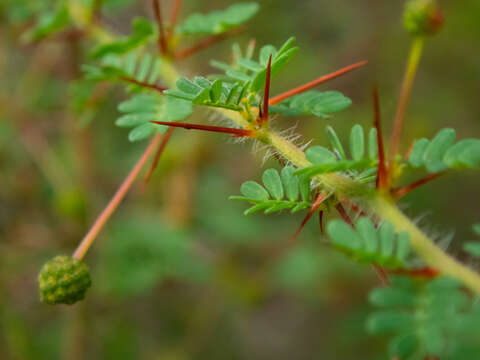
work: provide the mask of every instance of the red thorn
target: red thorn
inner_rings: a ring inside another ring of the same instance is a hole
[[[241,129],[225,127],[213,126],[192,124],[186,123],[174,122],[154,121],[150,121],[153,123],[168,126],[176,127],[180,127],[189,130],[191,129],[222,133],[230,134],[236,137],[252,137],[254,133],[252,130]]]
[[[269,104],[272,105],[276,104],[288,98],[306,91],[317,85],[338,77],[366,64],[367,64],[367,61],[363,61],[353,64],[341,69],[329,74],[320,77],[310,82],[305,84],[283,93],[274,97],[269,100]]]
[[[245,29],[242,27],[238,27],[231,30],[221,34],[211,36],[206,38],[202,40],[190,47],[179,51],[175,53],[175,59],[182,60],[194,54],[215,44],[238,34]]]
[[[154,13],[158,27],[159,31],[159,35],[158,44],[160,51],[162,54],[166,54],[168,49],[167,50],[167,45],[166,38],[164,30],[162,16],[160,2],[162,0],[152,0]]]
[[[290,239],[290,243],[293,243],[296,239],[305,225],[309,220],[313,214],[315,212],[325,199],[325,197],[321,192],[316,198],[314,203],[309,211],[303,220],[299,227],[295,233]]]
[[[445,173],[446,172],[441,172],[437,173],[431,174],[421,179],[416,181],[409,185],[400,188],[394,189],[392,191],[392,195],[395,199],[399,199],[407,194],[411,191],[437,178]]]
[[[341,203],[338,203],[335,207],[342,218],[343,220],[353,228],[355,228],[354,227],[353,223],[348,215],[345,210],[345,209]]]
[[[139,81],[133,78],[128,77],[124,76],[119,77],[123,80],[139,86],[149,88],[158,91],[158,92],[163,93],[163,91],[167,90],[168,88],[159,86],[154,84],[150,84],[145,82]]]
[[[319,220],[320,230],[323,235],[324,232],[323,219],[324,211],[322,210],[320,211],[319,212]]]
[[[358,205],[355,204],[348,199],[345,199],[345,203],[349,204],[348,205],[353,211],[361,216],[366,216],[368,215],[364,212],[366,211],[361,210]]]
[[[409,276],[414,277],[420,277],[429,278],[431,279],[436,278],[440,274],[439,270],[431,267],[423,267],[425,268],[415,269],[404,269],[394,270],[393,273],[401,275]]]
[[[159,160],[163,153],[175,129],[174,127],[169,127],[168,129],[163,136],[162,140],[158,149],[156,153],[153,161],[144,179],[144,184],[148,183],[151,177],[158,164]]]
[[[377,141],[379,161],[378,169],[377,173],[376,186],[377,189],[384,189],[388,187],[388,172],[386,167],[385,158],[383,139],[381,128],[381,117],[379,99],[378,91],[375,85],[372,93],[373,97],[374,107],[374,126],[377,132]]]
[[[263,110],[263,114],[261,113],[261,109],[259,104],[260,116],[259,121],[259,125],[268,124],[269,108],[268,109],[269,101],[270,86],[271,74],[271,67],[272,55],[270,55],[267,67],[266,74],[266,78],[264,94]]]

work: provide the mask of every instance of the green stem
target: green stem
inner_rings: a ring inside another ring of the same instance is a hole
[[[443,274],[451,276],[460,280],[468,287],[476,293],[480,293],[480,275],[448,255],[429,238],[407,217],[399,210],[393,201],[387,199],[384,194],[377,192],[366,186],[337,174],[326,174],[315,177],[328,190],[334,192],[337,197],[347,196],[352,197],[360,197],[365,200],[370,208],[382,218],[391,222],[397,231],[407,231],[410,236],[413,249],[425,260],[427,264],[436,268]],[[394,126],[397,130],[393,132],[392,139],[397,144],[392,148],[391,157],[395,156],[401,131],[404,114],[415,75],[417,70],[424,44],[424,38],[416,38],[413,43],[407,68],[402,88],[402,92]],[[296,167],[302,168],[312,165],[305,157],[304,152],[285,138],[267,128],[259,129],[257,139],[272,146]],[[215,109],[229,118],[238,126],[245,129],[252,129],[252,125],[240,113],[223,109]],[[163,75],[167,83],[172,86],[174,82],[178,77],[178,73],[171,63],[164,60]],[[105,41],[110,35],[104,32],[90,31],[99,41]],[[82,258],[82,250],[76,256]],[[145,158],[149,154],[144,154]]]
[[[391,147],[389,155],[389,164],[391,170],[393,168],[395,157],[398,151],[404,119],[409,97],[424,47],[425,42],[423,37],[416,37],[413,41],[403,81],[399,102],[394,120],[393,130],[391,138]],[[394,171],[390,171],[390,175],[394,173]]]
[[[399,210],[392,201],[380,196],[377,196],[369,201],[371,208],[375,209],[376,213],[393,224],[397,231],[405,231],[409,233],[411,240],[411,244],[416,253],[422,257],[427,264],[438,269],[442,274],[454,277],[462,281],[468,287],[476,293],[480,293],[480,275],[471,269],[457,261],[446,253],[439,247],[420,230],[416,227],[414,223]]]

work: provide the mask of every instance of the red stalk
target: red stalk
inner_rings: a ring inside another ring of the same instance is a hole
[[[324,211],[322,210],[320,211],[319,212],[319,220],[320,230],[323,235],[324,232],[323,219]]]
[[[437,173],[431,174],[423,178],[416,181],[409,185],[399,188],[392,190],[392,195],[395,199],[399,199],[407,194],[411,191],[435,179],[444,174],[444,172],[441,172]]]
[[[159,36],[158,43],[159,49],[162,54],[166,54],[168,51],[166,38],[164,30],[162,16],[160,2],[162,0],[152,0],[154,13],[158,27],[159,31]]]
[[[266,80],[264,93],[263,110],[263,114],[261,108],[259,104],[259,112],[260,116],[258,120],[259,124],[259,125],[268,124],[269,108],[268,109],[269,101],[270,86],[271,74],[271,65],[272,55],[270,55],[267,67],[266,76]]]
[[[384,189],[388,187],[388,172],[386,167],[385,158],[383,139],[381,128],[381,119],[379,99],[378,91],[375,86],[373,89],[374,115],[374,125],[377,131],[377,144],[378,148],[379,162],[377,174],[376,185],[377,189]]]
[[[172,9],[170,16],[170,19],[169,30],[167,34],[167,39],[170,39],[173,35],[174,30],[177,23],[178,15],[181,7],[182,1],[183,0],[175,0]]]
[[[290,239],[290,242],[293,243],[296,239],[302,230],[313,214],[315,212],[325,199],[325,197],[321,192],[316,198],[314,203],[309,211],[303,220],[301,224],[295,233]]]
[[[367,61],[363,61],[353,64],[341,69],[327,75],[322,76],[310,82],[290,90],[274,97],[269,100],[269,104],[272,105],[276,104],[288,98],[293,96],[304,92],[320,84],[345,74],[357,68],[367,64]]]
[[[144,179],[144,184],[148,183],[152,175],[158,164],[159,160],[163,153],[167,145],[170,140],[173,133],[175,129],[174,127],[169,127],[167,131],[165,133],[162,138],[162,140],[156,153],[153,161]]]
[[[238,27],[226,32],[218,35],[214,35],[206,38],[202,40],[190,47],[176,52],[174,57],[178,60],[182,60],[194,54],[215,44],[229,38],[234,36],[243,31],[243,27]]]
[[[201,125],[185,123],[176,122],[150,121],[154,123],[167,126],[183,128],[189,130],[191,129],[222,133],[230,134],[236,137],[253,137],[253,131],[251,130],[215,126]]]
[[[168,89],[169,88],[159,86],[154,84],[151,84],[144,82],[139,81],[133,78],[128,77],[124,76],[119,77],[123,80],[142,87],[146,87],[157,91],[163,93],[163,91]]]
[[[353,223],[348,215],[345,210],[345,209],[341,203],[338,203],[335,207],[342,218],[343,220],[353,228],[355,228],[354,227]]]

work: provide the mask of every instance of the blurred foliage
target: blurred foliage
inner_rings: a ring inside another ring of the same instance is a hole
[[[309,222],[295,244],[289,247],[288,240],[302,220],[302,214],[243,217],[244,205],[227,200],[245,180],[261,178],[262,151],[251,153],[247,146],[233,146],[220,135],[176,133],[149,185],[142,191],[134,190],[99,237],[97,246],[87,260],[93,271],[94,291],[80,307],[51,309],[39,303],[35,275],[44,262],[58,252],[70,253],[146,145],[128,143],[124,130],[111,125],[118,116],[117,104],[129,98],[115,88],[81,80],[81,65],[92,61],[81,36],[69,30],[32,45],[21,42],[25,32],[42,36],[37,19],[50,14],[42,25],[61,29],[66,22],[60,0],[4,0],[0,4],[0,193],[0,359],[273,359],[312,359],[312,353],[325,359],[385,359],[386,339],[365,336],[365,322],[371,309],[364,295],[378,282],[371,271],[326,247],[317,224]],[[280,44],[293,33],[303,51],[272,84],[273,95],[356,60],[369,59],[369,67],[331,83],[352,100],[353,105],[330,121],[341,138],[348,138],[353,124],[371,125],[370,84],[378,81],[387,132],[395,106],[409,40],[402,28],[401,14],[403,2],[313,1],[263,0],[257,17],[237,41],[244,47],[253,36],[260,43]],[[476,0],[444,3],[445,29],[428,43],[408,112],[407,138],[434,138],[437,129],[454,125],[461,140],[480,133],[478,94],[478,48],[480,3]],[[456,228],[456,241],[451,250],[461,249],[461,240],[472,240],[471,224],[478,222],[479,175],[467,173],[462,178],[448,176],[407,196],[405,202],[417,204],[406,212],[417,217],[429,211],[429,223],[442,225],[429,231],[442,240],[449,229]],[[128,35],[133,16],[143,16],[153,23],[150,3],[127,0],[101,0],[102,23]],[[218,45],[182,62],[182,69],[190,69],[186,75],[212,73],[207,58],[229,58],[232,50],[228,44]],[[314,145],[327,145],[324,122],[307,116],[299,122],[297,131],[315,139]],[[224,1],[183,1],[180,24],[192,13],[203,13],[227,7]],[[269,159],[265,167],[277,166]],[[172,2],[164,1],[167,11]]]

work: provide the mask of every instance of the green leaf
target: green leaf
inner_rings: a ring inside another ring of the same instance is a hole
[[[343,148],[342,144],[333,128],[331,126],[327,126],[326,129],[326,133],[329,141],[332,148],[338,155],[340,159],[341,160],[345,160],[347,159],[346,154]]]
[[[393,254],[394,248],[394,240],[395,234],[393,226],[390,222],[384,221],[381,225],[379,230],[380,244],[380,249],[382,257],[386,258],[390,258]]]
[[[314,146],[309,148],[308,148],[306,152],[306,157],[308,161],[315,165],[320,165],[332,163],[336,162],[336,156],[330,151],[328,149],[321,146]]]
[[[182,100],[168,97],[164,97],[155,93],[143,93],[134,96],[128,100],[119,104],[119,111],[126,114],[116,119],[116,125],[122,127],[133,127],[134,129],[129,133],[129,141],[137,141],[145,139],[155,132],[165,132],[166,126],[151,123],[151,121],[178,121],[187,118],[192,112],[192,107],[190,103]]]
[[[248,182],[244,182],[241,186],[241,191],[244,196],[250,199],[257,200],[268,200],[270,197],[268,193],[261,185],[254,181],[246,181]]]
[[[414,329],[415,325],[415,320],[412,314],[408,313],[403,313],[387,311],[380,311],[372,314],[367,321],[367,330],[371,333],[377,334],[378,333],[395,332],[399,332]]]
[[[411,152],[409,156],[409,161],[412,166],[416,167],[420,167],[424,165],[424,154],[426,150],[430,143],[430,141],[429,140],[425,138],[421,138],[415,142]]]
[[[281,172],[281,176],[287,198],[291,201],[297,201],[299,194],[299,181],[298,177],[294,175],[295,168],[291,166],[285,166]]]
[[[226,83],[219,79],[215,80],[212,84],[208,79],[201,77],[196,77],[193,82],[183,77],[182,77],[177,80],[176,85],[177,89],[163,91],[165,95],[189,101],[197,105],[225,108],[231,110],[240,111],[244,108],[238,104],[241,98],[243,90],[246,85],[242,85],[239,83]]]
[[[272,197],[278,200],[282,199],[284,195],[282,183],[279,173],[276,169],[269,169],[264,172],[262,177],[263,183],[266,188],[270,193]]]
[[[334,113],[345,109],[351,105],[351,100],[339,92],[335,91],[317,92],[319,91],[312,90],[292,97],[275,106],[271,106],[272,113],[280,113],[286,115],[313,115],[325,118]]]
[[[446,169],[446,166],[443,161],[443,158],[448,149],[453,145],[455,141],[456,133],[454,129],[447,128],[440,131],[428,145],[426,149],[424,154],[423,159],[426,165],[428,171],[433,173],[441,171]]]
[[[154,28],[151,22],[143,18],[138,17],[133,20],[132,25],[133,34],[129,37],[125,37],[117,41],[111,43],[103,44],[97,47],[91,55],[95,58],[99,58],[103,57],[108,54],[124,54],[146,43],[153,38],[154,32]]]
[[[397,287],[384,287],[380,288],[377,288],[371,291],[369,298],[370,303],[380,307],[408,307],[415,306],[416,302],[416,298],[412,295],[408,289],[401,288]]]
[[[362,245],[362,240],[355,230],[349,225],[345,221],[339,220],[333,220],[328,224],[327,228],[327,232],[332,241],[335,246],[343,250],[351,251],[355,251],[361,249]]]
[[[141,125],[137,126],[131,131],[130,132],[128,137],[131,142],[142,140],[150,136],[155,131],[156,125],[148,122]]]
[[[402,263],[404,262],[409,252],[410,248],[410,237],[408,233],[406,232],[399,232],[397,236],[397,243],[396,256],[398,260]]]
[[[446,153],[443,159],[444,163],[449,167],[454,168],[469,168],[480,167],[480,139],[465,139],[460,141],[449,149]]]
[[[378,250],[378,244],[377,231],[372,223],[367,217],[362,217],[356,222],[355,227],[358,233],[362,239],[363,247],[367,254],[375,254]]]
[[[224,10],[220,11],[215,11],[208,14],[202,14],[196,13],[189,16],[182,25],[177,27],[177,32],[184,35],[197,35],[220,34],[244,23],[253,17],[259,11],[259,7],[258,3],[248,2],[235,4]]]
[[[389,345],[389,354],[391,358],[406,359],[410,356],[413,355],[419,345],[418,338],[413,334],[408,334],[404,335],[401,335],[394,338]]]
[[[350,149],[353,160],[359,161],[364,157],[365,149],[365,144],[363,128],[361,125],[357,124],[352,127],[350,138]]]
[[[473,227],[472,227],[475,234],[479,235],[480,237],[480,223],[473,225]]]
[[[480,257],[480,242],[468,242],[464,244],[463,245],[463,249],[471,255],[475,257]]]
[[[66,28],[70,23],[70,16],[66,2],[59,2],[60,4],[55,11],[48,11],[40,15],[37,24],[23,35],[22,38],[27,41],[37,41],[59,32]]]
[[[310,178],[317,175],[329,173],[348,171],[364,169],[369,167],[373,165],[372,160],[368,159],[362,159],[364,160],[357,161],[351,160],[341,161],[334,163],[328,163],[321,165],[303,168],[296,171],[296,175],[304,175]]]

